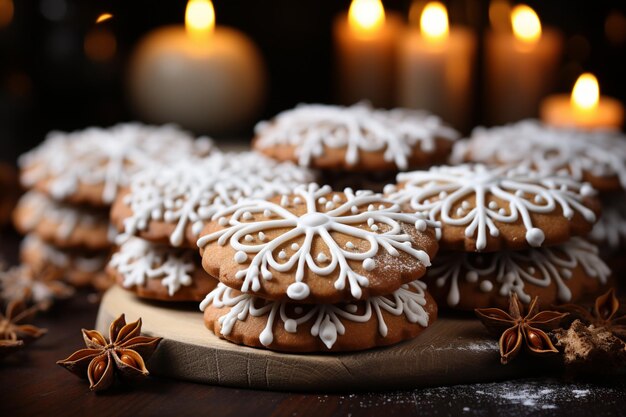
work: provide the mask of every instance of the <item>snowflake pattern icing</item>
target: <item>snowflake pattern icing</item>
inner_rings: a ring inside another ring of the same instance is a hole
[[[132,215],[124,220],[125,234],[132,235],[149,227],[150,221],[161,221],[177,224],[169,239],[172,246],[179,246],[183,243],[186,229],[190,224],[192,233],[197,237],[206,224],[216,212],[234,204],[245,198],[266,198],[290,192],[295,185],[311,182],[315,178],[310,171],[290,163],[280,163],[253,152],[241,153],[215,153],[207,158],[193,162],[188,161],[165,168],[147,170],[135,176],[131,182],[130,193],[125,196],[124,203],[132,210]]]
[[[618,197],[614,196],[603,202],[602,209],[602,214],[590,234],[590,238],[601,245],[606,245],[610,251],[614,253],[618,252],[624,242],[626,242],[626,196],[623,195]]]
[[[398,205],[371,191],[354,191],[348,188],[344,190],[345,201],[328,186],[320,187],[316,184],[296,186],[291,197],[283,195],[279,204],[264,200],[245,201],[217,213],[213,216],[224,229],[199,238],[197,245],[201,248],[214,241],[223,246],[228,244],[236,251],[234,261],[246,266],[236,273],[236,278],[243,280],[241,291],[260,291],[261,281],[273,279],[271,269],[281,272],[291,271],[295,267],[294,282],[287,287],[287,296],[293,300],[303,300],[309,296],[311,288],[303,281],[307,268],[318,276],[327,276],[339,269],[338,276],[334,283],[336,289],[343,290],[347,284],[353,298],[360,299],[363,287],[367,287],[370,282],[367,278],[351,268],[348,261],[361,262],[364,269],[369,272],[377,266],[373,257],[382,249],[392,256],[398,256],[401,250],[426,266],[431,265],[427,252],[413,248],[411,237],[403,229],[403,224],[421,231],[436,224],[425,219],[423,215],[403,213]],[[362,252],[350,241],[343,249],[333,238],[329,232],[335,232],[367,242],[370,247]],[[321,238],[328,249],[330,257],[322,252],[315,255],[311,251],[314,236]],[[306,204],[306,213],[299,217],[287,209],[292,204]],[[302,244],[291,243],[293,254],[289,256],[280,247],[299,237],[305,238]],[[265,236],[268,231],[284,228],[289,230],[270,240]],[[265,220],[246,221],[253,219],[255,214],[261,214]],[[324,211],[318,211],[317,204],[324,206]]]
[[[346,161],[350,166],[358,163],[359,151],[372,152],[384,150],[384,160],[393,161],[399,169],[405,170],[409,168],[408,161],[415,147],[419,146],[424,152],[434,152],[436,139],[456,140],[459,136],[458,132],[447,126],[437,117],[426,112],[406,109],[376,110],[364,102],[348,107],[325,105],[300,105],[293,109],[282,112],[270,121],[261,122],[254,128],[258,138],[255,144],[262,149],[279,145],[295,145],[299,164],[303,166],[309,166],[312,158],[323,156],[324,146],[332,148],[346,148]]]
[[[310,333],[314,337],[319,337],[329,350],[333,347],[339,335],[344,335],[346,330],[343,321],[366,323],[374,317],[378,320],[378,331],[382,337],[387,337],[388,329],[383,313],[387,313],[396,316],[404,315],[410,323],[416,323],[423,327],[428,327],[430,316],[424,308],[427,302],[425,296],[426,285],[419,280],[403,285],[390,295],[374,297],[358,302],[364,306],[360,314],[357,304],[316,304],[305,307],[297,305],[290,310],[289,303],[284,301],[268,301],[249,294],[241,293],[220,283],[199,305],[202,312],[211,305],[217,308],[229,307],[229,311],[218,319],[221,334],[228,336],[238,321],[245,321],[248,315],[255,317],[267,316],[267,322],[258,339],[265,346],[270,346],[274,339],[274,327],[279,318],[282,322],[284,330],[290,333],[296,333],[298,326],[308,322],[313,322]]]
[[[565,218],[571,219],[577,211],[586,221],[592,223],[596,221],[596,214],[582,203],[583,197],[595,196],[595,191],[588,183],[581,183],[565,176],[548,176],[535,173],[524,168],[513,168],[501,167],[492,169],[482,165],[471,165],[449,166],[434,167],[427,171],[417,171],[399,174],[396,179],[403,187],[388,186],[385,191],[391,199],[427,216],[432,220],[441,221],[442,225],[465,226],[465,237],[476,237],[476,250],[484,250],[487,244],[487,234],[493,237],[498,237],[500,232],[496,223],[514,223],[520,218],[526,230],[526,241],[533,247],[540,247],[545,239],[545,233],[533,224],[531,213],[550,213],[560,207]],[[494,196],[506,202],[506,207],[500,207],[496,201],[489,201],[489,196]],[[474,208],[466,199],[471,196],[475,197],[476,204]],[[437,229],[437,235],[441,239],[441,229]]]
[[[93,128],[69,133],[51,132],[42,145],[23,155],[18,162],[23,169],[22,182],[29,189],[41,180],[50,179],[49,192],[54,199],[61,200],[75,193],[80,183],[92,185],[103,184],[102,201],[107,204],[112,203],[120,187],[127,186],[132,175],[144,168],[159,164],[168,164],[187,159],[195,155],[208,154],[213,144],[207,137],[194,142],[193,137],[173,125],[149,126],[133,123],[117,125],[107,129]]]
[[[192,285],[192,274],[196,267],[193,258],[193,253],[188,251],[177,253],[169,248],[155,245],[139,238],[129,238],[122,244],[117,252],[113,254],[109,266],[123,276],[123,286],[127,288],[146,285],[147,280],[160,279],[163,286],[167,288],[169,296],[173,296],[181,287]]]
[[[525,120],[514,124],[490,128],[476,127],[469,139],[455,143],[452,161],[462,162],[466,157],[475,162],[494,163],[526,167],[544,174],[568,174],[576,180],[583,181],[585,172],[597,177],[606,177],[617,176],[623,188],[626,189],[626,137],[620,134],[606,131],[592,132],[550,127],[533,120]]]
[[[529,303],[532,297],[525,291],[525,283],[547,288],[553,281],[557,287],[557,297],[562,302],[570,302],[572,295],[566,283],[572,276],[573,270],[580,265],[588,276],[599,280],[602,284],[606,284],[611,271],[598,255],[598,247],[576,236],[564,244],[558,246],[519,251],[503,251],[486,254],[466,253],[448,253],[436,258],[426,276],[438,287],[449,285],[447,300],[448,306],[455,307],[460,301],[459,281],[463,279],[467,282],[477,284],[481,291],[488,293],[494,289],[494,285],[499,286],[498,295],[505,297],[512,292],[516,293],[521,301]],[[478,283],[481,278],[485,279]]]

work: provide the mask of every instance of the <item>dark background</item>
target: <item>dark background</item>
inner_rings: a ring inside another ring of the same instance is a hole
[[[186,0],[157,1],[153,0],[13,0],[14,9],[13,20],[3,25],[0,15],[0,160],[14,161],[17,155],[42,140],[46,132],[52,129],[71,130],[91,125],[106,125],[137,118],[128,105],[124,92],[126,64],[136,42],[151,29],[167,24],[183,24]],[[250,36],[262,50],[270,75],[269,94],[263,110],[264,118],[300,102],[334,102],[332,24],[334,16],[349,7],[350,0],[214,0],[218,24],[236,27]],[[566,37],[556,91],[569,91],[581,70],[591,71],[599,77],[602,93],[626,101],[626,33],[626,1],[553,0],[525,2],[537,11],[544,26],[558,27]],[[118,47],[113,58],[103,62],[95,62],[86,57],[83,44],[86,34],[95,28],[94,20],[103,12],[111,12],[115,17],[101,26],[113,33]],[[488,0],[447,0],[451,24],[465,24],[480,32],[488,27]],[[383,0],[384,8],[408,15],[410,0]],[[474,125],[482,123],[481,94],[476,94],[473,116]],[[612,36],[607,36],[606,28],[607,16],[614,16]],[[251,133],[251,126],[247,126],[235,136],[248,137]],[[483,81],[477,77],[475,91],[480,91]],[[0,6],[10,0],[0,0]]]

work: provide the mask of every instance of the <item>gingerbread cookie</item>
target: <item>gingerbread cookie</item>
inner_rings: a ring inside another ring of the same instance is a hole
[[[595,242],[611,254],[617,254],[621,249],[626,247],[626,195],[621,193],[614,195],[608,195],[602,198],[602,214],[593,229],[590,235],[590,239]]]
[[[600,258],[598,247],[580,238],[574,238],[566,243],[556,246],[518,251],[505,250],[491,253],[474,253],[448,252],[438,256],[424,278],[428,285],[430,291],[440,305],[446,304],[450,307],[465,310],[488,307],[506,308],[509,302],[509,294],[514,291],[522,302],[529,303],[533,297],[538,296],[542,308],[546,308],[553,304],[576,302],[583,295],[595,293],[606,284],[611,271]]]
[[[436,320],[437,306],[431,296],[426,292],[424,282],[414,281],[401,286],[390,295],[374,297],[353,303],[304,305],[294,304],[287,301],[268,301],[249,294],[245,294],[221,284],[199,305],[204,312],[205,323],[215,334],[232,342],[254,347],[261,347],[285,352],[352,351],[393,344],[415,337]]]
[[[437,117],[427,113],[408,109],[380,110],[372,108],[368,105],[361,103],[348,107],[321,105],[302,105],[279,114],[273,120],[259,123],[255,129],[256,136],[253,147],[267,155],[279,160],[296,162],[302,166],[333,170],[362,171],[405,170],[444,162],[451,151],[454,140],[458,138],[458,133],[446,125]]]
[[[584,236],[590,232],[599,212],[600,203],[595,197],[595,190],[588,184],[578,182],[568,177],[542,175],[523,168],[510,169],[505,167],[489,168],[483,165],[438,166],[429,170],[404,173],[397,175],[398,185],[386,187],[388,197],[402,205],[406,210],[422,213],[432,220],[442,222],[438,233],[441,247],[450,250],[481,251],[491,252],[506,248],[515,250],[563,243],[573,236]]]
[[[398,205],[371,191],[354,191],[348,188],[341,192],[333,192],[329,186],[320,187],[315,184],[297,186],[291,193],[266,200],[247,200],[216,213],[198,241],[205,271],[227,285],[265,298],[312,303],[333,303],[391,293],[403,284],[415,280],[423,275],[438,247],[435,237],[434,223],[427,220],[420,214],[403,213]]]
[[[122,244],[112,256],[107,269],[110,275],[116,279],[119,285],[136,293],[139,297],[152,299],[172,301],[201,301],[217,284],[217,280],[209,276],[202,268],[196,251],[188,249],[175,249],[164,246],[153,244],[138,238],[131,238]]]
[[[62,279],[72,285],[79,287],[91,286],[94,280],[99,280],[101,275],[105,275],[104,269],[106,265],[108,257],[108,252],[98,251],[93,252],[81,250],[65,250],[57,248],[43,241],[34,234],[28,234],[24,239],[20,248],[20,258],[23,263],[28,265],[35,271],[46,271],[47,276]]]
[[[595,132],[549,127],[536,121],[526,120],[515,124],[491,128],[476,128],[467,141],[459,141],[455,146],[453,159],[456,163],[462,160],[500,165],[523,166],[547,174],[565,173],[576,180],[588,182],[595,188],[602,192],[626,189],[626,136],[612,132]]]
[[[34,233],[42,239],[60,248],[73,248],[80,247],[90,250],[109,249],[113,231],[109,228],[108,211],[82,206],[75,207],[62,203],[56,203],[43,194],[35,191],[28,191],[20,200],[13,214],[14,224],[17,230],[23,234]]]
[[[191,158],[195,155],[208,153],[212,143],[206,139],[194,142],[193,137],[172,125],[157,127],[130,123],[115,126],[106,129],[92,128],[70,133],[51,132],[42,145],[23,155],[19,160],[22,184],[28,188],[34,188],[56,199],[76,204],[88,204],[98,206],[107,206],[113,202],[120,188],[127,186],[131,175],[154,164],[167,165]]]
[[[312,181],[314,177],[310,171],[296,166],[290,163],[279,163],[254,152],[242,153],[215,153],[207,158],[191,162],[187,161],[170,167],[147,170],[134,177],[128,191],[119,196],[113,206],[111,215],[112,221],[120,231],[130,235],[135,235],[148,240],[176,246],[185,246],[197,248],[196,242],[200,232],[216,212],[235,203],[244,198],[266,198],[289,192],[295,185]]]

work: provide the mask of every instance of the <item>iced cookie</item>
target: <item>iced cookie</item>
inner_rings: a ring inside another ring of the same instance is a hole
[[[62,200],[74,204],[88,204],[98,206],[107,206],[113,202],[120,188],[127,186],[131,175],[154,164],[167,165],[189,159],[195,155],[208,153],[212,144],[206,138],[195,142],[189,134],[171,125],[157,127],[138,124],[121,124],[108,128],[91,128],[70,133],[52,132],[41,145],[22,156],[19,161],[22,184],[27,188],[34,188],[50,196],[56,200]]]
[[[165,168],[151,169],[134,176],[128,191],[121,194],[114,203],[111,214],[112,221],[120,231],[152,241],[177,246],[197,248],[196,243],[200,232],[217,211],[234,204],[244,198],[267,198],[289,192],[295,185],[312,181],[314,177],[310,171],[296,166],[290,163],[279,163],[254,152],[242,153],[215,153],[207,158],[193,162],[187,161]]]
[[[22,196],[13,214],[14,224],[17,230],[23,234],[34,233],[42,239],[60,248],[75,248],[80,247],[91,250],[106,249],[110,247],[111,233],[107,211],[85,206],[72,206],[62,203],[55,202],[45,195],[35,191],[31,191]]]
[[[272,120],[259,123],[255,129],[256,137],[254,143],[254,148],[273,158],[283,161],[293,161],[302,166],[333,170],[362,171],[405,170],[444,162],[451,151],[454,140],[458,138],[458,133],[446,125],[437,117],[427,113],[408,109],[380,110],[372,108],[368,105],[360,103],[349,107],[325,105],[302,105],[279,114]]]
[[[579,181],[589,182],[595,188],[602,192],[626,189],[626,137],[620,134],[605,132],[595,132],[549,127],[536,121],[526,120],[515,124],[491,128],[476,128],[468,140],[456,142],[453,159],[456,163],[462,160],[492,164],[527,167],[545,174],[565,173]]]
[[[389,295],[376,297],[352,303],[304,305],[294,304],[287,301],[268,301],[249,294],[245,294],[221,284],[199,305],[204,312],[205,325],[217,335],[232,342],[249,346],[289,352],[355,351],[393,344],[416,337],[436,320],[437,306],[422,282],[414,281],[402,286]]]
[[[582,296],[595,293],[606,284],[611,272],[606,264],[600,259],[597,247],[581,238],[573,238],[569,242],[556,246],[518,251],[505,250],[491,253],[477,253],[449,252],[438,255],[424,278],[428,285],[429,290],[440,306],[446,305],[455,309],[470,310],[476,308],[495,307],[506,308],[509,302],[509,294],[514,291],[522,302],[529,303],[533,297],[538,296],[542,308],[546,308],[553,304],[576,302]]]
[[[442,222],[438,234],[442,249],[466,251],[496,251],[507,248],[515,250],[547,246],[566,242],[573,236],[585,236],[590,232],[599,212],[600,204],[595,197],[595,190],[588,184],[579,182],[565,176],[551,176],[534,173],[524,168],[510,169],[505,167],[489,168],[482,165],[438,166],[429,170],[402,173],[397,176],[398,185],[386,187],[388,197],[402,205],[405,210],[422,213],[429,219]]]
[[[116,279],[119,285],[136,293],[139,297],[144,298],[171,301],[201,301],[212,290],[216,287],[218,281],[208,275],[201,267],[199,256],[195,250],[187,249],[176,249],[165,246],[153,244],[138,238],[130,238],[120,246],[112,256],[107,269],[110,275]]]
[[[30,266],[35,271],[46,271],[47,276],[63,280],[75,286],[80,287],[91,286],[93,281],[100,279],[99,275],[105,275],[104,271],[108,258],[108,252],[99,251],[71,250],[65,250],[57,248],[43,241],[33,234],[28,234],[24,239],[20,248],[20,258],[22,262]]]
[[[333,192],[329,186],[320,187],[315,184],[297,186],[291,193],[265,200],[244,201],[215,214],[198,241],[205,271],[228,286],[266,298],[311,303],[333,303],[392,293],[403,284],[421,278],[438,248],[435,236],[434,223],[424,219],[424,215],[403,213],[398,205],[373,192],[346,189],[342,192]]]
[[[590,239],[595,242],[607,252],[609,252],[604,254],[617,254],[621,249],[626,247],[626,194],[620,193],[613,195],[607,195],[602,197],[602,214],[593,229],[590,235]]]

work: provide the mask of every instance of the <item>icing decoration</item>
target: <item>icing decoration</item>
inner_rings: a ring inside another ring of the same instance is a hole
[[[320,339],[329,350],[333,347],[339,335],[344,335],[346,331],[343,322],[365,323],[375,317],[378,322],[378,332],[383,337],[387,337],[388,329],[383,316],[383,312],[396,316],[404,315],[410,323],[416,323],[423,327],[428,327],[429,316],[424,308],[426,304],[425,291],[426,285],[418,280],[404,285],[390,295],[373,297],[358,302],[361,308],[356,304],[320,304],[295,306],[285,301],[268,301],[230,288],[221,283],[201,302],[200,308],[203,312],[211,304],[217,308],[229,307],[229,311],[218,319],[223,336],[230,334],[237,321],[245,321],[248,315],[255,317],[267,317],[266,325],[258,337],[263,346],[270,346],[274,338],[274,326],[278,324],[278,318],[283,324],[283,328],[290,333],[296,333],[298,326],[312,322],[311,335]]]
[[[550,127],[533,120],[525,120],[514,124],[490,128],[475,128],[469,140],[456,142],[452,160],[459,163],[467,157],[475,162],[494,163],[527,167],[544,174],[559,174],[566,173],[579,181],[585,180],[585,173],[598,177],[618,177],[623,188],[626,189],[626,137],[620,134],[605,131],[594,132]]]
[[[259,291],[261,279],[272,280],[272,269],[281,273],[294,270],[294,282],[287,287],[287,296],[294,300],[302,300],[308,297],[310,290],[304,279],[307,269],[319,276],[328,276],[338,271],[334,285],[336,289],[343,290],[347,283],[353,298],[360,299],[363,287],[367,287],[369,283],[367,278],[353,269],[349,262],[359,262],[367,272],[376,268],[375,257],[381,249],[395,257],[401,250],[426,266],[430,265],[429,254],[413,247],[410,235],[403,229],[418,224],[423,227],[436,225],[417,214],[402,213],[400,206],[371,191],[354,191],[348,188],[341,194],[333,193],[329,186],[320,187],[316,184],[296,186],[291,195],[281,198],[283,205],[263,200],[245,201],[216,213],[213,217],[227,228],[202,237],[197,241],[200,248],[215,240],[221,246],[229,244],[236,252],[233,260],[246,266],[236,273],[236,277],[243,280],[241,291]],[[353,244],[342,247],[333,239],[332,232],[339,233],[362,243],[365,248],[361,249]],[[313,239],[317,237],[323,241],[325,248],[316,254],[312,252]],[[304,205],[306,212],[300,216],[292,212],[289,208]],[[275,229],[286,230],[272,239],[267,239],[267,233]],[[284,249],[297,240],[301,241],[296,249],[288,253]]]
[[[137,238],[130,238],[122,244],[117,252],[113,254],[109,266],[120,274],[124,279],[122,285],[126,288],[145,285],[148,279],[160,279],[162,285],[168,289],[169,296],[173,296],[182,286],[188,286],[192,284],[191,274],[196,268],[193,258],[196,254],[191,251],[176,251],[168,247],[158,246]]]
[[[612,197],[603,202],[602,213],[598,221],[595,225],[590,235],[590,238],[601,245],[607,245],[611,252],[616,252],[620,249],[623,242],[626,242],[626,196]]]
[[[212,148],[212,143],[207,137],[194,142],[193,137],[173,125],[156,126],[147,126],[135,123],[128,123],[114,126],[110,128],[91,128],[69,133],[51,132],[41,145],[20,157],[19,163],[22,170],[22,182],[25,187],[32,188],[37,182],[50,179],[48,191],[53,198],[59,200],[66,198],[77,191],[79,184],[97,185],[103,184],[102,201],[108,204],[112,203],[120,187],[127,186],[131,175],[145,168],[157,164],[167,165],[197,155],[206,154]]]
[[[106,254],[96,253],[89,255],[82,253],[77,253],[61,250],[43,241],[32,234],[27,234],[22,242],[22,251],[31,251],[40,253],[44,260],[59,268],[70,269],[75,269],[81,272],[90,273],[95,273],[100,272],[105,268],[108,256]]]
[[[346,148],[346,161],[350,166],[358,163],[360,151],[369,152],[376,152],[384,150],[384,161],[394,162],[399,169],[409,169],[408,160],[417,146],[426,153],[432,153],[436,146],[435,139],[456,140],[459,135],[455,130],[443,124],[440,118],[426,112],[404,109],[382,110],[374,109],[364,102],[348,107],[325,105],[300,105],[293,109],[282,112],[270,121],[261,122],[254,128],[257,136],[256,146],[263,148],[285,145],[294,146],[299,165],[309,166],[313,158],[322,156],[325,146],[331,148]]]
[[[170,237],[170,243],[174,246],[180,246],[184,240],[186,228],[190,225],[193,234],[197,237],[211,217],[219,210],[232,205],[245,198],[266,198],[290,192],[295,185],[308,182],[314,179],[312,172],[289,163],[280,163],[253,152],[242,153],[215,153],[204,159],[193,162],[186,161],[167,168],[152,169],[136,175],[131,182],[130,193],[125,196],[124,203],[132,209],[132,215],[124,220],[125,233],[132,235],[148,228],[150,221],[161,221],[177,225]]]
[[[464,280],[478,285],[481,291],[488,293],[495,288],[500,296],[506,297],[514,291],[522,302],[529,303],[532,297],[525,291],[525,283],[547,288],[551,283],[556,283],[558,299],[562,302],[570,302],[572,297],[567,282],[571,277],[575,268],[581,266],[587,275],[605,284],[611,272],[607,265],[598,257],[599,252],[598,247],[576,236],[566,243],[558,246],[520,251],[503,251],[486,254],[448,252],[436,257],[426,276],[438,287],[449,285],[447,300],[448,306],[455,307],[460,301],[459,281]]]
[[[521,220],[526,230],[526,241],[533,247],[541,246],[545,238],[544,232],[534,226],[531,213],[553,213],[559,206],[565,218],[571,219],[577,211],[589,222],[593,223],[596,219],[595,213],[583,204],[583,197],[595,196],[595,191],[588,183],[580,183],[568,177],[540,175],[524,168],[510,168],[502,167],[490,169],[483,165],[475,165],[445,166],[432,168],[428,171],[418,171],[398,174],[397,180],[403,187],[399,189],[394,186],[387,186],[385,190],[390,199],[421,213],[433,220],[441,221],[442,225],[459,226],[466,226],[465,233],[466,237],[475,237],[477,250],[484,250],[487,244],[487,234],[494,237],[499,236],[500,231],[496,223],[514,223]],[[502,207],[494,198],[505,201]],[[441,238],[441,230],[437,229],[437,237]],[[468,199],[474,199],[475,203],[470,204]]]

